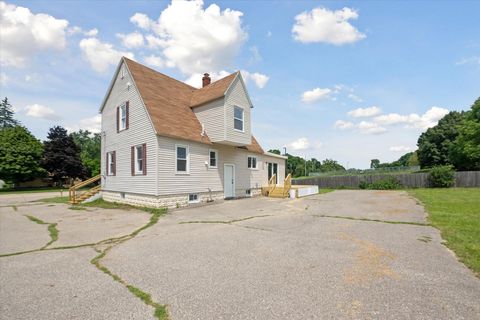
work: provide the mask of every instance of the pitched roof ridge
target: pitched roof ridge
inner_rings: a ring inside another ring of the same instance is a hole
[[[129,61],[134,63],[137,64],[142,67],[150,70],[160,75],[168,78],[186,86],[193,90],[197,90],[198,89],[184,82],[174,78],[168,75],[158,71],[145,65],[133,60],[128,58],[128,57],[123,56],[122,58]]]

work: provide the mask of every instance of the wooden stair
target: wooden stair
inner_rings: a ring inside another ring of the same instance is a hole
[[[288,174],[284,181],[284,185],[282,186],[278,186],[273,182],[276,181],[276,175],[273,175],[271,179],[269,180],[269,184],[268,197],[277,198],[288,198],[291,187],[291,174]]]
[[[76,184],[69,188],[69,203],[73,204],[77,204],[82,202],[95,195],[101,191],[101,185],[97,185],[91,188],[84,191],[79,188],[83,188],[100,180],[101,174],[96,176],[89,179]]]

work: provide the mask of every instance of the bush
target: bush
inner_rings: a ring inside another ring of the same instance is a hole
[[[388,177],[388,178],[371,183],[369,183],[365,181],[361,181],[359,185],[360,190],[361,189],[380,190],[393,190],[397,189],[402,188],[402,184],[394,177]]]
[[[454,173],[453,166],[449,165],[439,166],[433,167],[430,171],[428,178],[429,187],[436,188],[448,188],[454,186]]]

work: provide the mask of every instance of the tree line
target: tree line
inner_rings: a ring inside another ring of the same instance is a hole
[[[66,129],[60,126],[55,126],[49,129],[46,141],[42,142],[34,137],[28,129],[15,119],[13,109],[6,96],[0,103],[0,179],[10,184],[16,185],[18,183],[46,177],[50,178],[54,184],[59,185],[70,183],[77,178],[83,179],[100,174],[100,151],[101,139],[100,134],[82,130],[68,134]]]

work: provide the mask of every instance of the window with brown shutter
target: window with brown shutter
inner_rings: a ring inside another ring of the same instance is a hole
[[[116,175],[116,151],[113,151],[112,153],[113,165],[112,172],[115,177]]]
[[[146,166],[147,168],[146,159],[146,144],[141,144],[143,145],[137,145],[132,147],[131,149],[131,153],[132,165],[131,164],[132,175],[146,175],[147,171]]]
[[[135,174],[135,155],[134,157],[135,148],[133,145],[131,148],[131,175],[134,176]]]
[[[142,146],[142,156],[143,160],[142,164],[143,168],[142,166],[143,175],[146,175],[147,173],[147,156],[146,158],[147,152],[146,148],[146,144],[145,142]]]
[[[119,125],[119,107],[117,107],[116,110],[116,126],[117,134],[120,130],[118,129],[120,128]]]
[[[126,101],[125,109],[126,115],[126,125],[125,129],[129,129],[129,101]]]

